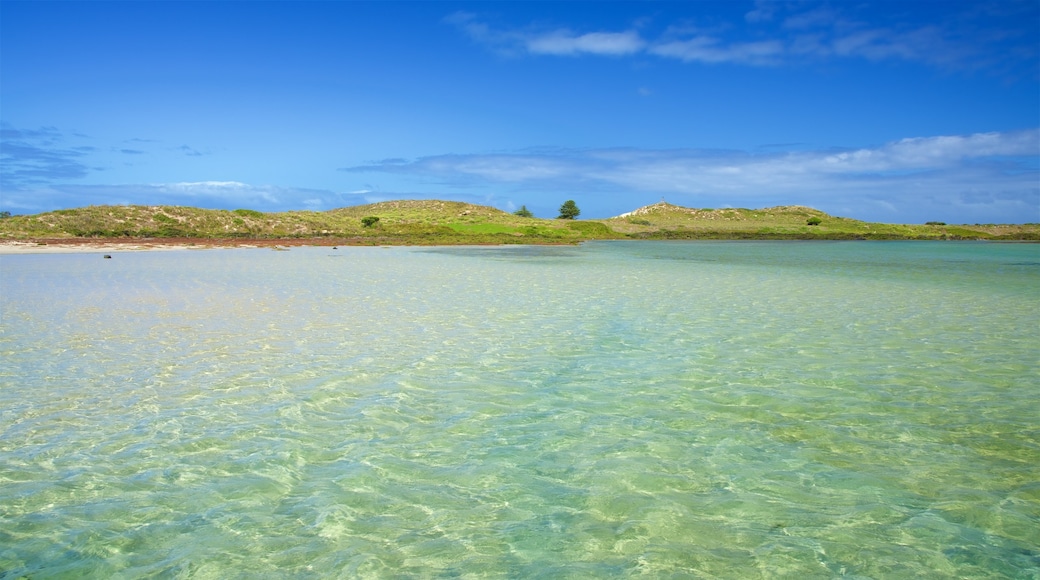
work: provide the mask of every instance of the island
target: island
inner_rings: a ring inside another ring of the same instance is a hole
[[[743,239],[794,240],[959,240],[1040,241],[1040,224],[979,224],[971,225],[875,223],[833,216],[807,206],[782,206],[759,209],[723,208],[691,208],[660,202],[608,219],[545,219],[505,212],[496,208],[460,202],[432,200],[399,200],[320,211],[262,212],[250,209],[220,210],[178,206],[107,205],[57,210],[38,214],[7,216],[0,220],[0,245],[7,248],[86,247],[119,247],[130,250],[169,247],[278,246],[574,244],[594,240],[739,240]]]

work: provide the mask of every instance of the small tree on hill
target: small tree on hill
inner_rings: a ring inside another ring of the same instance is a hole
[[[568,200],[562,204],[559,210],[560,214],[557,219],[575,219],[581,212],[573,200]]]
[[[528,210],[525,205],[522,205],[521,208],[515,211],[514,215],[527,218],[533,217],[533,213]]]
[[[807,225],[811,226],[815,226],[821,224],[822,220],[818,217],[812,217],[807,220]]]
[[[379,221],[379,217],[373,216],[369,216],[361,219],[361,221],[364,227],[370,227]]]

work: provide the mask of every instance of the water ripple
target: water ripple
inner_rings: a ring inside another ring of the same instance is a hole
[[[1040,412],[1035,391],[1040,320],[1035,246],[968,244],[607,243],[571,248],[342,249],[334,261],[322,249],[141,253],[99,264],[83,255],[0,256],[0,578],[37,577],[473,576],[548,577],[681,576],[733,578],[789,576],[942,577],[1027,577],[1040,574],[1036,532],[1040,527]]]

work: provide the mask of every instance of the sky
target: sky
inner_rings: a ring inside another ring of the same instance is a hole
[[[0,2],[0,210],[23,214],[100,204],[184,205],[217,209],[324,210],[389,200],[432,199],[463,201],[513,211],[524,205],[538,217],[555,218],[563,201],[575,200],[583,218],[607,218],[659,201],[699,208],[805,205],[844,217],[890,223],[1040,223],[1040,4],[1034,0],[969,1],[409,2],[187,2]]]

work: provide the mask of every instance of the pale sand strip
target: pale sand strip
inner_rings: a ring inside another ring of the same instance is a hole
[[[148,251],[191,250],[205,249],[218,246],[202,245],[175,244],[123,243],[106,243],[102,242],[76,243],[69,243],[51,242],[44,244],[33,242],[7,241],[0,241],[0,255],[9,254],[44,254],[67,253],[114,253]]]

